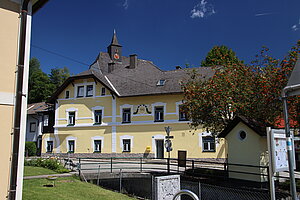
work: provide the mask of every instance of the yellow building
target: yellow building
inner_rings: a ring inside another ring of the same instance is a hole
[[[22,83],[19,87],[23,94],[27,94],[27,82],[29,62],[30,39],[31,21],[31,14],[36,11],[45,4],[46,0],[23,1],[19,0],[0,0],[0,24],[1,28],[0,33],[0,67],[1,71],[0,80],[0,126],[1,130],[0,135],[0,144],[1,148],[0,155],[0,199],[6,199],[8,196],[10,188],[12,190],[11,195],[18,199],[22,199],[22,186],[24,151],[26,120],[26,114],[22,114],[18,120],[20,121],[20,128],[14,129],[15,115],[15,107],[21,108],[21,113],[26,113],[27,105],[27,98],[20,93],[20,102],[15,96],[18,83]],[[16,73],[18,67],[24,69],[23,81],[15,76],[22,73]],[[20,138],[19,142],[13,142],[18,137],[14,137],[16,130],[20,130]],[[15,168],[11,167],[11,159],[14,164]],[[13,149],[15,149],[15,153],[13,157]]]
[[[72,156],[100,157],[104,156],[147,157],[163,158],[167,156],[165,148],[166,134],[165,127],[171,126],[172,148],[171,157],[177,158],[178,150],[186,151],[188,158],[214,159],[219,158],[225,158],[225,152],[223,140],[217,140],[204,130],[200,129],[194,131],[189,128],[189,122],[185,113],[181,111],[180,107],[183,97],[180,81],[188,77],[186,70],[180,68],[170,71],[164,71],[155,66],[151,61],[138,59],[136,55],[122,56],[122,47],[118,42],[115,32],[111,44],[107,47],[107,52],[101,52],[88,70],[67,79],[65,83],[60,87],[52,97],[52,101],[55,105],[55,125],[53,134],[43,134],[43,142],[42,152],[60,155],[73,152]],[[212,76],[214,72],[209,68],[203,67],[196,69],[208,78]]]

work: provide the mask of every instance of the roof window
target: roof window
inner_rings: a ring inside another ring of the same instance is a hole
[[[156,85],[159,86],[164,86],[166,81],[167,80],[162,79],[158,81]]]

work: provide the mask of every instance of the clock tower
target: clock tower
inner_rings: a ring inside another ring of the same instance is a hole
[[[122,47],[118,42],[116,34],[116,33],[115,29],[114,32],[111,43],[107,48],[108,53],[110,57],[113,62],[122,62]]]

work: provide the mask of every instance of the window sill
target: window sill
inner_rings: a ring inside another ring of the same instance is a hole
[[[217,151],[214,150],[203,150],[202,152],[208,153],[206,152],[210,153],[208,152],[213,153]]]
[[[127,122],[124,122],[123,120],[122,124],[126,124],[131,123],[131,121]]]
[[[95,151],[92,153],[101,153],[101,151]]]
[[[78,96],[75,98],[83,98],[85,96]]]
[[[74,153],[74,151],[69,151],[66,153]]]
[[[164,122],[164,120],[154,120],[154,122]]]
[[[123,151],[123,153],[130,153],[132,151]]]
[[[95,123],[92,125],[101,125],[103,123]]]
[[[74,124],[68,124],[67,127],[74,126],[76,125]]]

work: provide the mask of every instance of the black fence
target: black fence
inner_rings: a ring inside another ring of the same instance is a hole
[[[182,179],[181,184],[183,189],[188,189],[194,192],[202,199],[214,200],[221,199],[243,199],[247,200],[254,199],[270,199],[269,190],[269,173],[268,166],[258,166],[241,164],[224,162],[224,161],[217,162],[201,160],[183,159],[161,159],[114,157],[109,158],[79,158],[72,163],[78,168],[80,174],[84,177],[84,174],[91,173],[98,174],[103,172],[107,172],[111,173],[116,172],[128,173],[133,172],[137,173],[144,172],[150,173],[156,176],[170,174],[181,174]],[[288,188],[281,187],[281,184],[277,183],[276,199],[289,199]],[[277,176],[277,179],[284,178],[288,180],[288,177]],[[247,180],[240,180],[240,178],[244,178]],[[189,197],[182,197],[183,200]]]

